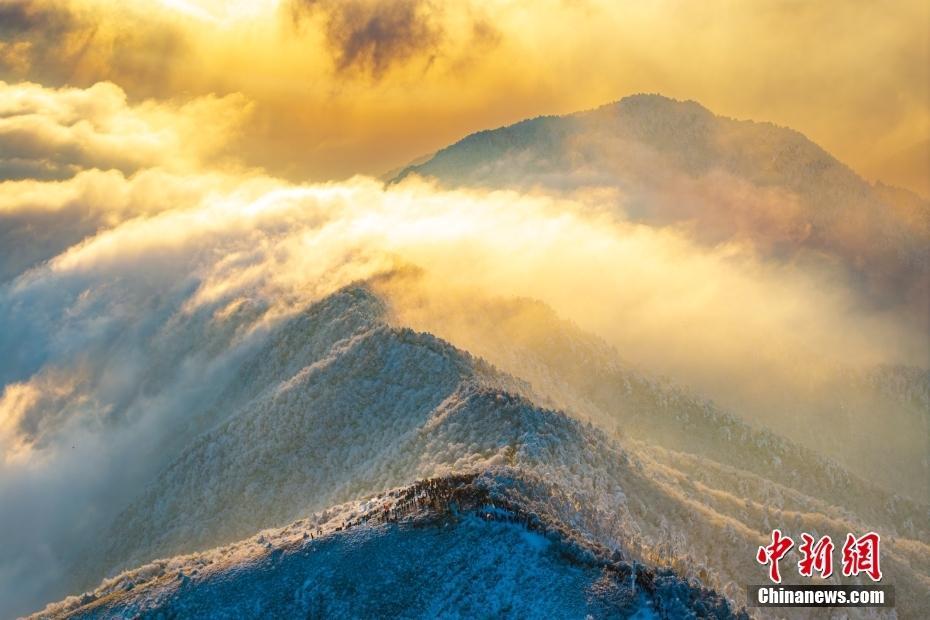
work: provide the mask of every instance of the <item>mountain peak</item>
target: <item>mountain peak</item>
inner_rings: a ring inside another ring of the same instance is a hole
[[[715,116],[712,112],[695,100],[681,100],[666,96],[660,93],[636,93],[624,97],[614,102],[601,106],[596,109],[617,108],[628,110],[658,109],[671,110],[681,110],[686,109],[692,111],[700,112],[709,116]]]

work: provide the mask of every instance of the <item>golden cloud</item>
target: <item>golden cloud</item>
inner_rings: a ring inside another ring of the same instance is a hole
[[[130,106],[123,90],[112,83],[102,82],[85,89],[67,88],[50,89],[34,83],[9,84],[0,81],[0,179],[64,179],[86,169],[113,169],[128,173],[144,168],[159,167],[175,170],[191,169],[226,146],[249,112],[250,106],[241,95],[229,95],[224,97],[206,96],[183,103],[145,101]]]
[[[563,113],[588,108],[637,92],[659,92],[673,97],[698,100],[719,114],[777,122],[800,130],[866,176],[930,194],[927,142],[930,137],[930,90],[923,67],[928,63],[930,8],[917,0],[901,0],[888,6],[833,0],[803,7],[772,0],[751,4],[722,0],[700,5],[674,0],[646,4],[550,1],[525,5],[497,0],[472,0],[467,3],[414,0],[392,3],[291,0],[256,3],[219,3],[208,0],[134,1],[118,5],[92,0],[52,3],[41,0],[19,0],[7,5],[2,49],[8,79],[34,78],[46,84],[88,86],[98,81],[115,81],[133,98],[241,92],[257,105],[241,145],[248,161],[296,180],[342,178],[358,173],[380,174],[473,131],[545,113]]]

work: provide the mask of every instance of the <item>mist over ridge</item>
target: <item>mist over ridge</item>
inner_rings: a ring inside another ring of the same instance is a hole
[[[754,567],[752,555],[727,560],[714,547],[723,540],[749,550],[780,520],[840,537],[845,529],[879,527],[888,534],[887,571],[914,600],[926,593],[930,464],[928,337],[925,327],[929,205],[903,190],[871,185],[800,134],[773,125],[721,119],[696,103],[642,95],[570,117],[545,117],[469,137],[387,183],[361,175],[341,182],[294,183],[245,165],[228,150],[250,105],[239,97],[205,97],[183,103],[131,102],[112,84],[83,89],[3,84],[21,102],[2,119],[17,130],[0,136],[3,146],[30,144],[0,187],[0,546],[10,551],[0,562],[0,615],[20,614],[94,586],[104,577],[169,556],[221,547],[344,502],[363,501],[393,487],[470,472],[505,477],[504,489],[527,489],[532,511],[576,528],[579,539],[703,582],[736,605],[746,603],[737,579]],[[194,145],[183,136],[221,110],[233,119]],[[113,143],[155,145],[127,156]]]

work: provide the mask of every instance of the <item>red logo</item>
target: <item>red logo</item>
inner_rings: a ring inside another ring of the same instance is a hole
[[[770,580],[776,583],[781,583],[781,577],[779,572],[778,561],[793,547],[794,543],[790,537],[783,537],[779,528],[772,531],[772,543],[764,547],[759,547],[756,558],[761,565],[769,564]]]
[[[857,539],[852,533],[847,534],[847,538],[842,550],[843,556],[842,572],[844,576],[855,576],[864,571],[873,581],[881,581],[882,575],[879,564],[879,554],[880,536],[874,532],[870,532]]]
[[[851,577],[864,573],[877,583],[883,578],[879,563],[880,545],[880,536],[875,532],[869,532],[858,538],[849,532],[842,549],[842,576]],[[815,571],[823,579],[829,578],[833,573],[833,560],[834,544],[830,536],[826,535],[816,539],[811,534],[801,533],[802,542],[798,548],[801,558],[797,563],[799,575],[813,578]],[[777,529],[773,529],[771,536],[771,544],[757,548],[756,560],[762,565],[768,565],[770,581],[781,584],[781,576],[778,562],[793,548],[794,540]]]
[[[813,536],[802,532],[803,543],[798,547],[803,556],[798,565],[800,575],[810,577],[816,569],[822,578],[829,578],[833,572],[833,561],[832,556],[834,545],[830,536],[823,536],[815,544]]]

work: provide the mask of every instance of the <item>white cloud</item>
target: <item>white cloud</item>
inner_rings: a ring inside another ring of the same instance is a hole
[[[47,88],[37,84],[0,82],[0,178],[63,179],[87,169],[115,169],[128,173],[150,167],[161,167],[173,170],[188,170],[197,166],[224,146],[250,111],[249,103],[239,94],[220,97],[209,95],[181,103],[146,101],[130,104],[124,91],[114,83],[100,82],[88,88]]]

